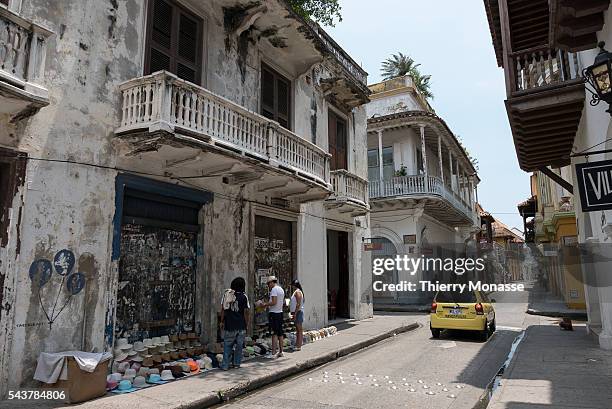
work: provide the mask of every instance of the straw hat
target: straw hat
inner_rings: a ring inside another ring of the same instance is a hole
[[[154,362],[151,355],[149,355],[143,358],[142,366],[149,367],[154,365]]]
[[[160,374],[151,374],[148,379],[147,382],[150,384],[164,384],[168,382],[163,380],[162,381]]]
[[[159,341],[163,344],[167,344],[166,343],[170,342],[169,336],[167,335],[165,335],[161,337],[161,341]]]
[[[143,341],[138,341],[134,343],[133,350],[137,352],[144,352],[148,349],[145,346]]]
[[[126,370],[130,368],[130,363],[127,361],[122,361],[124,362],[120,362],[117,369],[117,372],[121,373],[125,373]]]
[[[276,276],[272,275],[267,277],[267,283],[269,283],[273,281],[278,281]]]
[[[165,381],[174,380],[175,378],[173,375],[171,370],[163,370],[160,376],[162,378],[160,379]]]
[[[153,337],[152,340],[152,346],[160,346],[161,344],[161,338],[159,337]]]
[[[116,349],[127,350],[131,349],[133,345],[128,343],[128,342],[127,338],[118,338],[115,347]]]
[[[112,373],[108,375],[107,379],[110,379],[118,383],[123,377],[124,376],[120,373]]]
[[[178,342],[179,338],[177,334],[174,334],[170,336],[170,340],[173,342]]]
[[[136,376],[133,381],[133,387],[140,389],[148,387],[152,386],[149,383],[148,385],[144,376]]]
[[[113,354],[114,356],[115,361],[121,361],[125,360],[128,356],[128,353],[123,350],[119,349],[115,349]]]
[[[149,368],[143,367],[142,367],[138,370],[137,375],[137,376],[141,376],[146,377],[149,373]]]

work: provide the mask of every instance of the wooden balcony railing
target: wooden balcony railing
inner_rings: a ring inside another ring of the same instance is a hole
[[[579,80],[582,76],[578,61],[577,54],[559,50],[552,49],[548,47],[539,47],[515,53],[511,57],[512,64],[514,72],[512,92],[517,92],[533,90],[537,90],[542,87],[558,85],[574,80]]]
[[[459,210],[472,220],[475,221],[476,217],[475,211],[458,195],[447,188],[439,177],[432,176],[428,176],[427,181],[423,175],[416,176],[402,176],[396,177],[386,180],[369,180],[369,195],[370,199],[376,199],[416,195],[429,195],[440,196],[451,204],[454,208]]]
[[[368,207],[368,182],[365,180],[345,170],[335,170],[330,172],[331,181],[333,192],[331,199],[344,200],[348,199],[365,207]]]
[[[177,128],[185,130],[189,133],[211,138],[218,144],[225,145],[236,151],[243,152],[268,162],[294,171],[327,185],[329,180],[329,154],[322,149],[281,126],[277,123],[196,85],[183,80],[165,71],[161,71],[150,75],[134,79],[122,84],[120,88],[122,95],[122,115],[121,124],[116,133],[121,134],[140,129],[161,130],[172,132]]]

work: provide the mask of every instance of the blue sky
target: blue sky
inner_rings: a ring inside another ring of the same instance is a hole
[[[496,217],[511,227],[522,229],[522,222],[515,205],[530,196],[529,175],[519,168],[504,105],[505,89],[503,70],[497,66],[482,0],[430,0],[426,1],[402,0],[341,0],[343,20],[333,28],[325,28],[346,51],[368,71],[370,84],[380,80],[380,63],[392,54],[399,51],[409,55],[421,64],[421,72],[432,75],[433,106],[436,111],[461,138],[471,154],[477,158],[481,182],[478,191],[480,203]]]

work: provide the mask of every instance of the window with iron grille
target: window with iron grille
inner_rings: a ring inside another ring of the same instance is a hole
[[[173,73],[181,78],[199,85],[201,81],[202,67],[203,20],[171,0],[151,0],[149,7],[145,61],[145,75],[162,70],[166,70]]]
[[[268,118],[276,121],[285,128],[291,129],[291,117],[290,113],[291,107],[291,82],[267,65],[262,64],[261,73],[261,114]]]

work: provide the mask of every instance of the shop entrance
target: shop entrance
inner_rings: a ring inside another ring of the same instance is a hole
[[[126,189],[124,193],[120,248],[119,275],[115,331],[118,336],[136,339],[186,332],[198,332],[195,328],[195,305],[196,253],[198,232],[200,228],[198,224],[198,215],[201,204],[164,196],[155,195],[136,190]]]
[[[277,277],[278,283],[285,291],[285,297],[290,297],[290,284],[294,277],[293,230],[292,222],[261,216],[255,216],[255,240],[254,244],[255,266],[254,289],[254,300],[268,299],[269,291],[267,285],[267,277],[273,275]],[[266,331],[268,321],[266,309],[256,309],[254,333],[258,335]]]
[[[331,230],[327,230],[327,278],[328,300],[328,319],[331,320],[338,318],[350,318],[349,297],[349,274],[348,233],[346,232]]]

